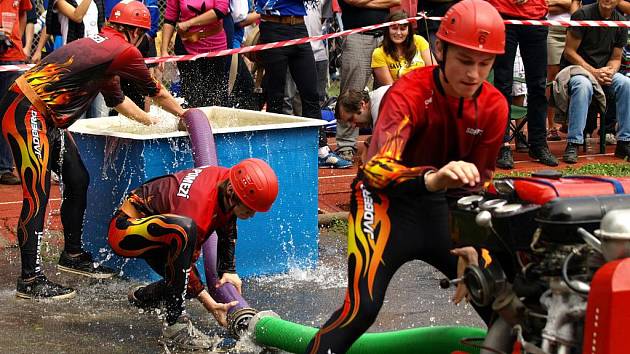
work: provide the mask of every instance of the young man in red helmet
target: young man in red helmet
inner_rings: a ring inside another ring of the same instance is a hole
[[[344,303],[321,328],[309,344],[307,353],[344,353],[374,322],[382,305],[389,282],[397,270],[406,262],[417,259],[428,262],[450,278],[457,277],[458,256],[463,256],[468,263],[476,261],[476,253],[471,246],[454,250],[449,234],[447,197],[481,187],[492,175],[496,158],[507,122],[508,103],[498,90],[485,81],[490,71],[496,55],[504,52],[505,27],[497,10],[483,0],[464,0],[454,5],[446,14],[437,33],[436,53],[440,66],[417,69],[403,77],[391,87],[383,100],[367,158],[353,184],[348,236],[348,286]],[[459,302],[465,294],[465,288],[461,284],[452,301]]]
[[[140,308],[153,308],[165,304],[167,326],[163,329],[161,341],[166,344],[189,349],[210,349],[213,343],[207,336],[195,329],[184,314],[184,297],[196,297],[221,325],[225,326],[228,309],[236,305],[237,301],[226,304],[216,303],[202,284],[195,266],[203,244],[215,230],[218,236],[217,269],[221,277],[219,284],[230,282],[241,292],[241,281],[236,273],[234,255],[237,236],[236,219],[249,219],[257,212],[265,212],[270,209],[278,193],[277,177],[269,165],[261,159],[249,158],[230,168],[208,166],[190,169],[150,180],[130,193],[111,221],[109,231],[109,243],[116,254],[125,257],[143,258],[164,279],[145,286],[133,287],[129,293],[129,301]]]
[[[83,221],[89,177],[72,137],[65,129],[85,112],[93,99],[100,92],[105,96],[107,104],[128,117],[148,125],[157,122],[157,118],[151,117],[122,94],[119,82],[121,77],[130,80],[171,114],[181,115],[184,111],[168,92],[150,75],[141,55],[135,45],[150,27],[150,17],[148,9],[138,1],[123,0],[113,8],[108,25],[98,34],[75,41],[56,50],[35,66],[20,76],[5,94],[0,103],[3,136],[10,146],[21,179],[24,198],[17,231],[22,261],[21,275],[17,282],[17,296],[24,298],[46,298],[57,299],[73,297],[76,291],[48,280],[42,272],[40,250],[46,207],[49,198],[51,170],[62,176],[64,186],[61,210],[61,219],[64,230],[64,249],[59,260],[58,269],[99,279],[113,276],[114,272],[104,267],[95,267],[91,255],[83,250],[81,243]]]

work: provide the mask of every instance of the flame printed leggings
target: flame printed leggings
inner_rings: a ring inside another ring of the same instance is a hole
[[[82,248],[81,241],[84,214],[86,205],[89,176],[71,135],[47,123],[42,115],[23,95],[8,91],[0,102],[0,114],[2,114],[2,133],[11,148],[18,175],[22,179],[23,202],[17,230],[17,235],[21,252],[22,268],[21,274],[24,279],[41,273],[40,251],[46,208],[49,199],[51,170],[61,175],[64,187],[61,208],[61,221],[64,229],[65,251],[71,253],[80,253]],[[62,148],[62,133],[63,135],[63,158],[59,159]]]
[[[457,259],[448,252],[452,247],[448,229],[448,206],[444,194],[435,193],[423,195],[415,194],[395,195],[367,188],[362,181],[354,180],[351,207],[348,223],[348,286],[343,304],[320,329],[308,346],[307,353],[345,353],[358,338],[373,324],[381,308],[388,285],[394,274],[404,263],[414,260],[422,260],[432,265],[449,278],[455,278],[457,270]]]
[[[193,220],[187,217],[171,214],[162,214],[139,218],[132,218],[119,210],[110,222],[108,240],[113,250],[118,256],[133,258],[143,258],[155,272],[163,276],[165,281],[156,282],[148,286],[154,288],[163,288],[154,292],[159,298],[154,298],[149,300],[166,300],[167,313],[165,318],[170,325],[174,323],[184,310],[184,301],[190,268],[197,237],[196,230],[197,228]]]

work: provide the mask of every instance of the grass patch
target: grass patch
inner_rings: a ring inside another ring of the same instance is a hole
[[[337,97],[339,96],[340,86],[340,81],[338,80],[331,80],[330,85],[328,88],[328,96],[331,97]]]
[[[327,226],[328,230],[334,233],[339,234],[346,234],[348,229],[348,223],[347,218],[337,218],[333,220],[332,220],[330,224]]]
[[[576,168],[572,167],[568,167],[564,169],[564,174],[585,175],[598,175],[618,177],[630,176],[630,164],[626,163],[615,164],[613,163],[595,163],[591,164],[587,164],[580,166]]]
[[[595,175],[617,177],[623,177],[630,176],[630,164],[626,163],[589,163],[591,164],[586,164],[576,167],[571,166],[560,169],[563,175]],[[515,171],[511,173],[497,173],[494,177],[526,177],[531,176],[532,171],[528,172]]]

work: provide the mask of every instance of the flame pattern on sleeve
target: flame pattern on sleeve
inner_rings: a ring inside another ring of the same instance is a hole
[[[372,157],[362,168],[365,182],[373,188],[382,189],[390,186],[394,186],[406,181],[417,178],[422,173],[426,171],[427,167],[410,167],[404,166],[401,162],[402,156],[406,142],[406,138],[402,134],[403,130],[411,123],[409,118],[406,114],[401,121],[396,131],[392,134],[388,132],[385,142],[377,154]]]

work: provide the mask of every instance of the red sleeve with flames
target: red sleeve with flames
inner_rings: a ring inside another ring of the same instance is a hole
[[[388,94],[384,97],[368,154],[368,162],[362,166],[362,170],[365,182],[372,187],[380,189],[414,179],[433,168],[429,166],[409,167],[405,166],[402,156],[408,139],[413,135],[414,130],[423,125],[424,111],[419,111],[418,105],[413,102],[405,93],[404,85],[396,85],[389,90]]]

